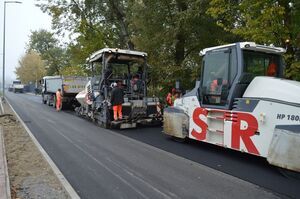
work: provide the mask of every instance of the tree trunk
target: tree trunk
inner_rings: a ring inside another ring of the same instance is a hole
[[[185,48],[186,40],[184,32],[182,28],[182,22],[180,22],[178,29],[178,31],[176,35],[175,52],[175,62],[177,65],[181,65],[184,60],[185,56]],[[176,0],[176,1],[178,12],[182,12],[186,10],[187,10],[187,5],[185,1],[183,0]]]
[[[181,30],[179,30],[176,36],[175,51],[175,62],[177,65],[181,65],[184,60],[185,50],[185,36],[186,35],[182,34]]]
[[[119,22],[121,32],[120,39],[121,40],[120,42],[126,45],[127,45],[128,49],[133,50],[134,50],[134,45],[130,38],[130,36],[128,28],[128,24],[126,20],[126,16],[123,10],[118,6],[118,2],[115,1],[117,0],[109,0],[110,6],[114,16],[116,17],[118,24]]]

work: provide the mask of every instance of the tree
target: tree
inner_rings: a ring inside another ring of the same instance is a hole
[[[30,36],[29,43],[27,47],[27,50],[30,51],[34,51],[40,54],[41,55],[46,55],[50,49],[52,49],[58,46],[58,41],[54,36],[54,34],[46,30],[42,29],[41,29],[37,31],[32,31]]]
[[[193,81],[200,77],[200,70],[201,60],[199,56],[200,50],[206,47],[221,44],[233,40],[232,35],[224,30],[216,24],[212,17],[205,13],[210,1],[202,0],[195,1],[191,0],[168,0],[164,1],[154,0],[147,0],[139,1],[131,0],[129,6],[132,10],[130,15],[131,29],[135,30],[133,36],[133,40],[137,49],[146,50],[149,54],[149,61],[151,68],[151,74],[153,87],[163,85],[166,91],[170,86],[174,86],[176,80],[180,80],[184,88],[192,88],[194,85]]]
[[[54,34],[46,30],[40,29],[42,30],[36,31],[31,32],[29,43],[27,49],[28,52],[33,51],[37,52],[42,58],[44,61],[47,68],[47,75],[59,75],[61,70],[64,66],[69,65],[69,60],[65,49],[60,47],[59,44],[58,40],[54,37]]]
[[[83,68],[78,65],[76,66],[68,66],[63,68],[61,72],[61,75],[66,76],[87,76],[87,74],[84,69],[85,68]]]
[[[52,22],[57,34],[63,34],[64,30],[68,30],[75,38],[68,46],[68,50],[70,61],[69,66],[83,66],[87,57],[93,52],[105,46],[122,48],[137,49],[149,53],[149,58],[151,83],[153,88],[159,87],[162,83],[166,89],[170,84],[174,87],[175,80],[180,80],[185,88],[191,88],[193,85],[192,80],[199,78],[201,60],[198,54],[201,48],[232,41],[236,38],[229,31],[225,31],[220,27],[216,25],[216,21],[205,12],[209,6],[209,0],[166,0],[162,1],[156,0],[128,0],[124,1],[118,0],[97,0],[93,1],[87,0],[74,0],[68,1],[48,0],[44,3],[38,3],[41,9],[52,16]]]
[[[41,56],[37,53],[33,51],[29,51],[31,52],[27,52],[19,61],[19,66],[17,67],[16,68],[15,72],[18,78],[19,79],[20,79],[22,83],[26,84],[34,82],[36,83],[38,80],[42,79],[42,78],[45,74],[44,62],[42,61]]]
[[[286,74],[288,78],[298,79],[296,75],[299,70],[295,65],[297,59],[297,50],[300,46],[300,2],[297,0],[229,0],[231,1],[223,0],[212,0],[210,3],[210,7],[207,12],[209,14],[216,19],[218,24],[224,29],[242,37],[244,39],[253,41],[264,44],[274,44],[277,46],[281,46],[287,49],[287,53],[285,57],[287,68]]]
[[[127,1],[117,0],[97,0],[93,1],[87,0],[73,0],[69,1],[49,0],[47,2],[38,4],[39,7],[45,12],[52,16],[52,22],[54,27],[58,33],[63,33],[65,29],[77,36],[76,43],[85,46],[88,44],[92,44],[102,42],[102,45],[98,46],[98,50],[102,46],[113,46],[121,48],[126,48],[133,49],[134,47],[130,36],[129,23],[127,19]]]

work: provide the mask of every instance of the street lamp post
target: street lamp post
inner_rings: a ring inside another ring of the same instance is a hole
[[[16,3],[20,4],[23,2],[17,1],[4,1],[4,14],[3,21],[4,19],[3,24],[3,55],[2,53],[3,57],[3,79],[2,83],[3,95],[3,100],[5,97],[5,41],[6,25],[6,4],[9,3]]]

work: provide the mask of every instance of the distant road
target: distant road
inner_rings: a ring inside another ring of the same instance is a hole
[[[285,196],[296,198],[300,198],[300,182],[292,179],[288,179],[280,175],[276,168],[268,165],[263,159],[205,144],[191,141],[187,143],[178,143],[171,140],[162,135],[161,128],[143,128],[131,130],[107,130],[99,127],[90,122],[80,118],[69,112],[56,112],[53,108],[42,104],[39,96],[23,94],[6,93],[9,101],[68,180],[82,198],[206,198],[281,198]]]

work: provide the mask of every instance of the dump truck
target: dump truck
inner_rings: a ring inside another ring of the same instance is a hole
[[[24,92],[24,84],[22,84],[20,80],[15,80],[14,82],[13,80],[12,89],[11,87],[12,92],[17,93],[17,92],[22,93]]]
[[[174,102],[174,106],[164,109],[164,116],[163,133],[178,139],[192,139],[266,158],[269,163],[276,166],[299,174],[300,170],[300,82],[289,80],[283,78],[284,66],[283,55],[286,49],[279,47],[261,45],[251,42],[240,42],[231,44],[207,48],[202,50],[200,54],[203,58],[203,64],[200,79],[193,90]]]
[[[81,105],[75,109],[76,113],[81,116],[89,118],[105,128],[135,128],[138,124],[153,125],[157,125],[161,123],[162,119],[159,100],[157,97],[149,97],[147,94],[147,53],[139,51],[127,50],[112,48],[104,48],[94,53],[86,59],[94,75],[92,79],[87,84],[84,90],[77,95],[76,98]],[[123,118],[117,121],[114,121],[112,107],[110,103],[111,94],[113,86],[117,82],[122,82],[122,89],[124,93],[124,102],[122,105]],[[137,82],[133,82],[133,78],[137,78]]]
[[[74,108],[79,105],[75,97],[81,90],[85,88],[85,86],[89,79],[88,77],[66,76],[45,76],[41,81],[42,90],[41,94],[42,100],[43,103],[55,107],[56,105],[56,93],[58,89],[61,89],[62,97],[63,95],[62,102],[62,107],[72,107]]]

